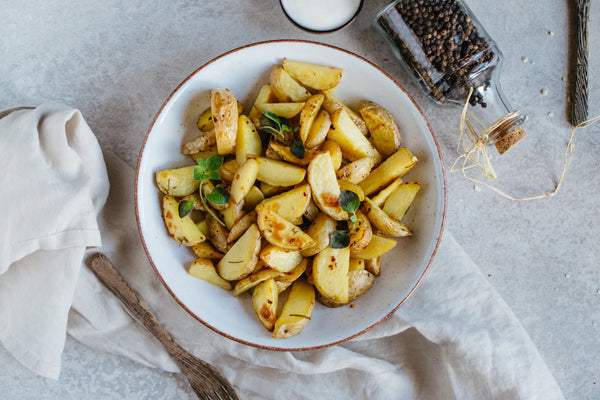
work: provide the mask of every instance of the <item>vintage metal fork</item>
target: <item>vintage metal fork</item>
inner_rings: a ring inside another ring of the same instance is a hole
[[[161,325],[134,289],[129,285],[107,257],[101,253],[97,253],[89,257],[87,264],[90,268],[103,283],[108,288],[115,294],[138,320],[161,342],[187,378],[192,388],[200,399],[215,400],[239,400],[235,390],[223,375],[211,365],[193,355],[181,347]]]

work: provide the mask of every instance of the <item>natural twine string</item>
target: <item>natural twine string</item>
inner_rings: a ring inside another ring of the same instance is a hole
[[[451,166],[451,172],[456,172],[460,171],[466,179],[484,186],[506,198],[518,201],[533,200],[551,197],[558,193],[563,183],[566,172],[572,161],[574,153],[574,136],[576,131],[589,126],[600,121],[600,115],[581,123],[571,129],[569,139],[565,149],[563,167],[558,181],[553,191],[534,196],[518,198],[511,195],[483,181],[467,175],[466,171],[477,166],[489,181],[497,178],[491,162],[491,157],[488,151],[488,143],[493,137],[491,136],[498,126],[504,124],[513,119],[518,111],[509,114],[495,122],[492,126],[485,128],[478,134],[472,123],[466,117],[468,107],[470,98],[474,89],[470,87],[469,93],[461,114],[460,125],[460,140],[457,150],[460,154]],[[462,154],[460,150],[461,144],[463,149]],[[456,167],[460,162],[460,168]]]

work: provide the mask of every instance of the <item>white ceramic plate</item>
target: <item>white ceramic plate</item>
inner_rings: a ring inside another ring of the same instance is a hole
[[[249,345],[277,350],[302,350],[319,348],[339,343],[357,336],[383,321],[398,309],[417,287],[431,263],[439,244],[443,228],[446,208],[446,188],[445,175],[439,147],[426,119],[411,97],[390,76],[368,61],[345,50],[313,42],[282,40],[254,44],[231,51],[205,64],[179,85],[163,105],[153,121],[140,152],[137,168],[135,187],[136,213],[140,235],[149,259],[160,279],[179,304],[205,325],[229,338]],[[311,320],[301,333],[289,339],[276,339],[258,322],[252,307],[249,293],[234,298],[231,293],[188,275],[184,267],[194,260],[193,252],[170,238],[163,222],[160,204],[161,195],[155,183],[155,171],[194,164],[179,152],[182,143],[197,136],[196,119],[209,104],[209,90],[216,87],[229,88],[249,111],[261,86],[267,82],[271,67],[286,58],[341,67],[345,70],[336,95],[350,106],[365,98],[382,105],[396,117],[402,133],[402,145],[408,147],[420,161],[404,179],[424,183],[415,204],[403,220],[413,231],[413,238],[400,238],[397,246],[383,257],[382,274],[368,293],[353,303],[353,307],[328,308],[317,303]]]

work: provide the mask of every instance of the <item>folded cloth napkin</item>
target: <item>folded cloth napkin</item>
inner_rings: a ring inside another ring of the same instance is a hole
[[[60,370],[60,358],[64,344],[67,320],[85,249],[89,246],[101,245],[101,236],[96,217],[105,202],[109,186],[104,162],[98,142],[78,110],[58,104],[47,104],[35,109],[18,109],[1,113],[4,117],[0,119],[0,164],[2,188],[0,192],[0,308],[0,339],[9,352],[31,369],[41,375],[56,378]]]
[[[360,399],[563,399],[561,391],[526,333],[508,307],[449,233],[445,233],[435,261],[420,286],[404,305],[388,320],[352,341],[324,349],[304,352],[276,352],[254,348],[221,337],[188,315],[172,298],[159,282],[146,258],[137,233],[133,204],[133,169],[107,152],[106,162],[111,188],[108,200],[99,217],[103,243],[100,249],[108,256],[182,346],[219,368],[234,385],[243,399],[309,398]],[[68,334],[89,346],[125,356],[144,364],[175,372],[177,368],[161,346],[140,324],[135,323],[117,299],[83,266],[80,272],[68,323]],[[29,321],[33,318],[24,313],[24,320]]]

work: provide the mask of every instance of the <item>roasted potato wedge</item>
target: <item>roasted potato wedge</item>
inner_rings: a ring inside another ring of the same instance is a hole
[[[376,148],[383,157],[387,157],[394,153],[399,148],[401,141],[401,136],[400,131],[393,116],[387,110],[375,103],[368,101],[364,101],[360,103],[358,110],[366,124],[368,129],[371,134],[371,138]]]
[[[209,234],[208,238],[214,247],[221,252],[225,253],[229,251],[230,246],[227,240],[229,233],[228,229],[224,226],[216,219],[209,213],[206,217],[206,221],[208,226]]]
[[[329,91],[324,91],[325,98],[322,107],[332,114],[340,109],[344,109],[348,114],[356,126],[359,130],[364,136],[368,136],[369,133],[366,124],[359,114],[353,110],[334,95]]]
[[[269,244],[262,249],[260,253],[260,259],[269,267],[280,272],[288,272],[295,268],[303,259],[303,258],[299,250],[287,250],[271,244]]]
[[[262,282],[272,278],[275,278],[282,273],[278,271],[270,268],[265,268],[255,272],[243,279],[238,281],[235,285],[233,289],[233,295],[236,296],[253,288]]]
[[[371,157],[364,157],[353,162],[349,163],[342,167],[337,171],[337,176],[339,179],[348,181],[352,183],[357,184],[366,178],[370,173],[372,169],[376,164],[376,160]]]
[[[288,272],[282,273],[275,277],[278,288],[280,294],[286,289],[305,272],[308,266],[308,259],[304,257],[298,265]]]
[[[315,244],[307,249],[301,251],[302,256],[307,257],[313,256],[329,246],[331,233],[336,230],[337,224],[335,220],[325,213],[321,212],[317,216],[306,231],[307,234],[314,240]]]
[[[351,257],[368,260],[376,258],[386,253],[396,246],[397,244],[396,240],[391,239],[384,236],[374,234],[366,248],[357,252],[351,251]]]
[[[257,220],[258,226],[264,237],[268,242],[287,250],[302,250],[314,245],[315,241],[298,227],[276,213],[268,207],[263,206],[259,206],[257,210],[258,215]]]
[[[178,197],[189,195],[197,191],[201,183],[193,178],[193,172],[194,166],[189,166],[180,168],[164,170],[156,172],[156,181],[159,188],[165,194]]]
[[[245,196],[244,201],[244,206],[246,211],[253,211],[258,204],[263,201],[265,197],[261,190],[255,185],[249,190],[247,195]]]
[[[282,66],[288,73],[293,78],[305,86],[317,90],[327,90],[336,87],[340,80],[342,75],[343,69],[329,66],[320,65],[297,61],[295,61],[284,58]]]
[[[221,211],[222,218],[225,225],[229,231],[245,214],[244,209],[243,199],[239,204],[231,200],[226,208]],[[229,237],[229,235],[226,236]]]
[[[212,108],[208,107],[205,111],[201,113],[198,119],[197,124],[198,129],[204,132],[206,132],[214,129],[214,126],[212,112]],[[243,112],[243,105],[239,102],[237,102],[238,115]]]
[[[202,258],[198,258],[189,266],[187,270],[188,274],[195,277],[206,281],[212,284],[222,288],[226,290],[231,290],[232,288],[231,284],[226,280],[221,277],[217,272],[212,261],[210,259]]]
[[[379,256],[374,258],[365,260],[365,269],[375,276],[379,276],[381,271],[381,256]]]
[[[339,109],[331,115],[332,124],[332,128],[328,131],[327,138],[336,142],[340,145],[343,154],[345,158],[351,161],[355,161],[364,157],[371,157],[375,159],[378,164],[381,160],[381,156],[374,146],[369,141],[360,131],[354,123],[348,114],[344,109]]]
[[[222,155],[227,154],[235,153],[235,147],[238,128],[238,110],[237,101],[234,95],[227,89],[211,89],[211,108],[215,130],[216,143],[218,153]]]
[[[260,156],[262,153],[262,141],[254,123],[249,118],[241,114],[238,119],[238,132],[236,138],[236,143],[235,152],[238,165],[242,165],[249,156]]]
[[[299,277],[292,285],[291,290],[282,310],[280,315],[276,320],[273,332],[273,338],[289,338],[299,333],[307,324],[311,318],[315,302],[315,293],[314,288],[303,279]]]
[[[348,222],[348,228],[350,239],[350,249],[354,251],[359,251],[365,249],[368,245],[371,239],[373,234],[371,225],[369,220],[365,214],[361,210],[356,210],[355,215],[357,220],[354,222],[350,220]]]
[[[406,212],[414,200],[422,185],[417,182],[409,182],[401,185],[395,190],[390,195],[385,202],[382,210],[395,219],[400,221],[404,216]]]
[[[255,126],[260,126],[260,117],[263,113],[258,110],[257,105],[262,104],[268,103],[272,103],[277,101],[277,99],[271,88],[270,84],[264,84],[261,88],[249,113],[248,112],[248,116]]]
[[[336,177],[331,158],[328,152],[324,152],[315,156],[308,166],[307,173],[307,179],[312,191],[312,195],[313,200],[321,210],[336,220],[346,220],[348,217],[348,213],[342,209],[339,203],[339,199],[341,191]]]
[[[262,201],[261,205],[266,206],[284,218],[289,221],[293,221],[302,216],[309,205],[312,198],[311,189],[309,184],[304,184],[295,188],[269,198]]]
[[[403,181],[401,178],[397,178],[388,185],[382,189],[374,196],[371,199],[376,206],[382,207],[389,196],[395,189],[403,183]]]
[[[209,150],[216,144],[216,138],[215,129],[205,132],[203,132],[194,139],[184,144],[181,149],[181,153],[185,155],[190,155]]]
[[[273,67],[270,77],[270,85],[273,92],[279,101],[280,102],[304,102],[310,98],[312,94],[295,80],[280,66]]]
[[[290,119],[300,114],[305,107],[306,102],[288,102],[286,103],[275,103],[257,104],[256,106],[258,111],[262,114],[267,111],[271,112],[280,117]],[[259,122],[260,120],[260,114],[259,116]]]
[[[164,195],[163,200],[163,215],[165,223],[169,233],[175,240],[178,243],[185,246],[192,246],[202,242],[207,239],[194,222],[188,215],[183,218],[179,218],[178,205],[177,200],[172,196],[168,195]]]
[[[238,239],[252,224],[256,222],[257,214],[255,210],[252,210],[251,212],[245,215],[239,219],[239,221],[232,226],[227,237],[227,243],[230,243]]]
[[[263,157],[256,157],[259,167],[257,178],[258,180],[273,186],[292,186],[302,182],[306,173],[305,169],[288,163],[283,161],[275,160]]]
[[[256,224],[253,224],[234,244],[218,263],[217,269],[220,276],[227,280],[237,280],[242,279],[249,275],[254,269],[258,260],[258,256],[261,248],[261,238],[259,230]]]
[[[328,131],[329,131],[331,124],[331,118],[329,113],[325,110],[321,109],[318,113],[313,122],[307,134],[304,144],[307,148],[313,148],[318,146],[326,140]]]
[[[299,133],[300,139],[304,144],[307,139],[317,115],[323,102],[324,96],[323,94],[316,94],[309,98],[306,102],[300,114],[300,128]]]
[[[418,160],[412,154],[408,148],[402,147],[395,153],[388,158],[372,171],[370,175],[361,182],[359,184],[367,196],[383,188],[397,178],[403,177],[415,165]]]
[[[343,156],[341,148],[337,142],[330,140],[326,140],[322,143],[320,151],[324,152],[328,152],[331,158],[333,167],[335,171],[339,170],[342,164]]]
[[[390,216],[374,204],[370,199],[366,198],[365,201],[365,208],[368,219],[381,233],[395,237],[405,237],[411,235],[411,231],[406,225]]]
[[[348,272],[349,268],[350,248],[335,248],[327,247],[320,252],[314,257],[312,267],[312,275],[316,289],[322,296],[336,303],[344,304],[348,302],[349,290]]]
[[[278,299],[278,291],[277,286],[273,278],[271,278],[258,284],[253,291],[252,296],[252,304],[258,318],[262,325],[270,331],[274,328],[277,319]]]
[[[375,276],[365,270],[350,270],[348,273],[348,298],[347,302],[342,303],[326,297],[322,295],[318,296],[319,302],[329,307],[338,307],[346,305],[354,301],[366,293],[375,283]]]
[[[290,163],[301,166],[306,166],[319,152],[314,150],[306,149],[304,157],[301,159],[295,156],[292,152],[290,147],[271,141],[269,147],[283,160]]]
[[[365,260],[361,259],[353,258],[351,256],[349,263],[349,271],[360,270],[364,270],[365,268]]]
[[[211,244],[206,241],[199,243],[192,246],[193,251],[198,258],[205,259],[217,259],[217,260],[222,258],[224,254],[215,249]]]
[[[241,165],[235,173],[231,182],[230,196],[237,203],[243,200],[255,183],[258,173],[258,161],[254,158],[249,158]]]

